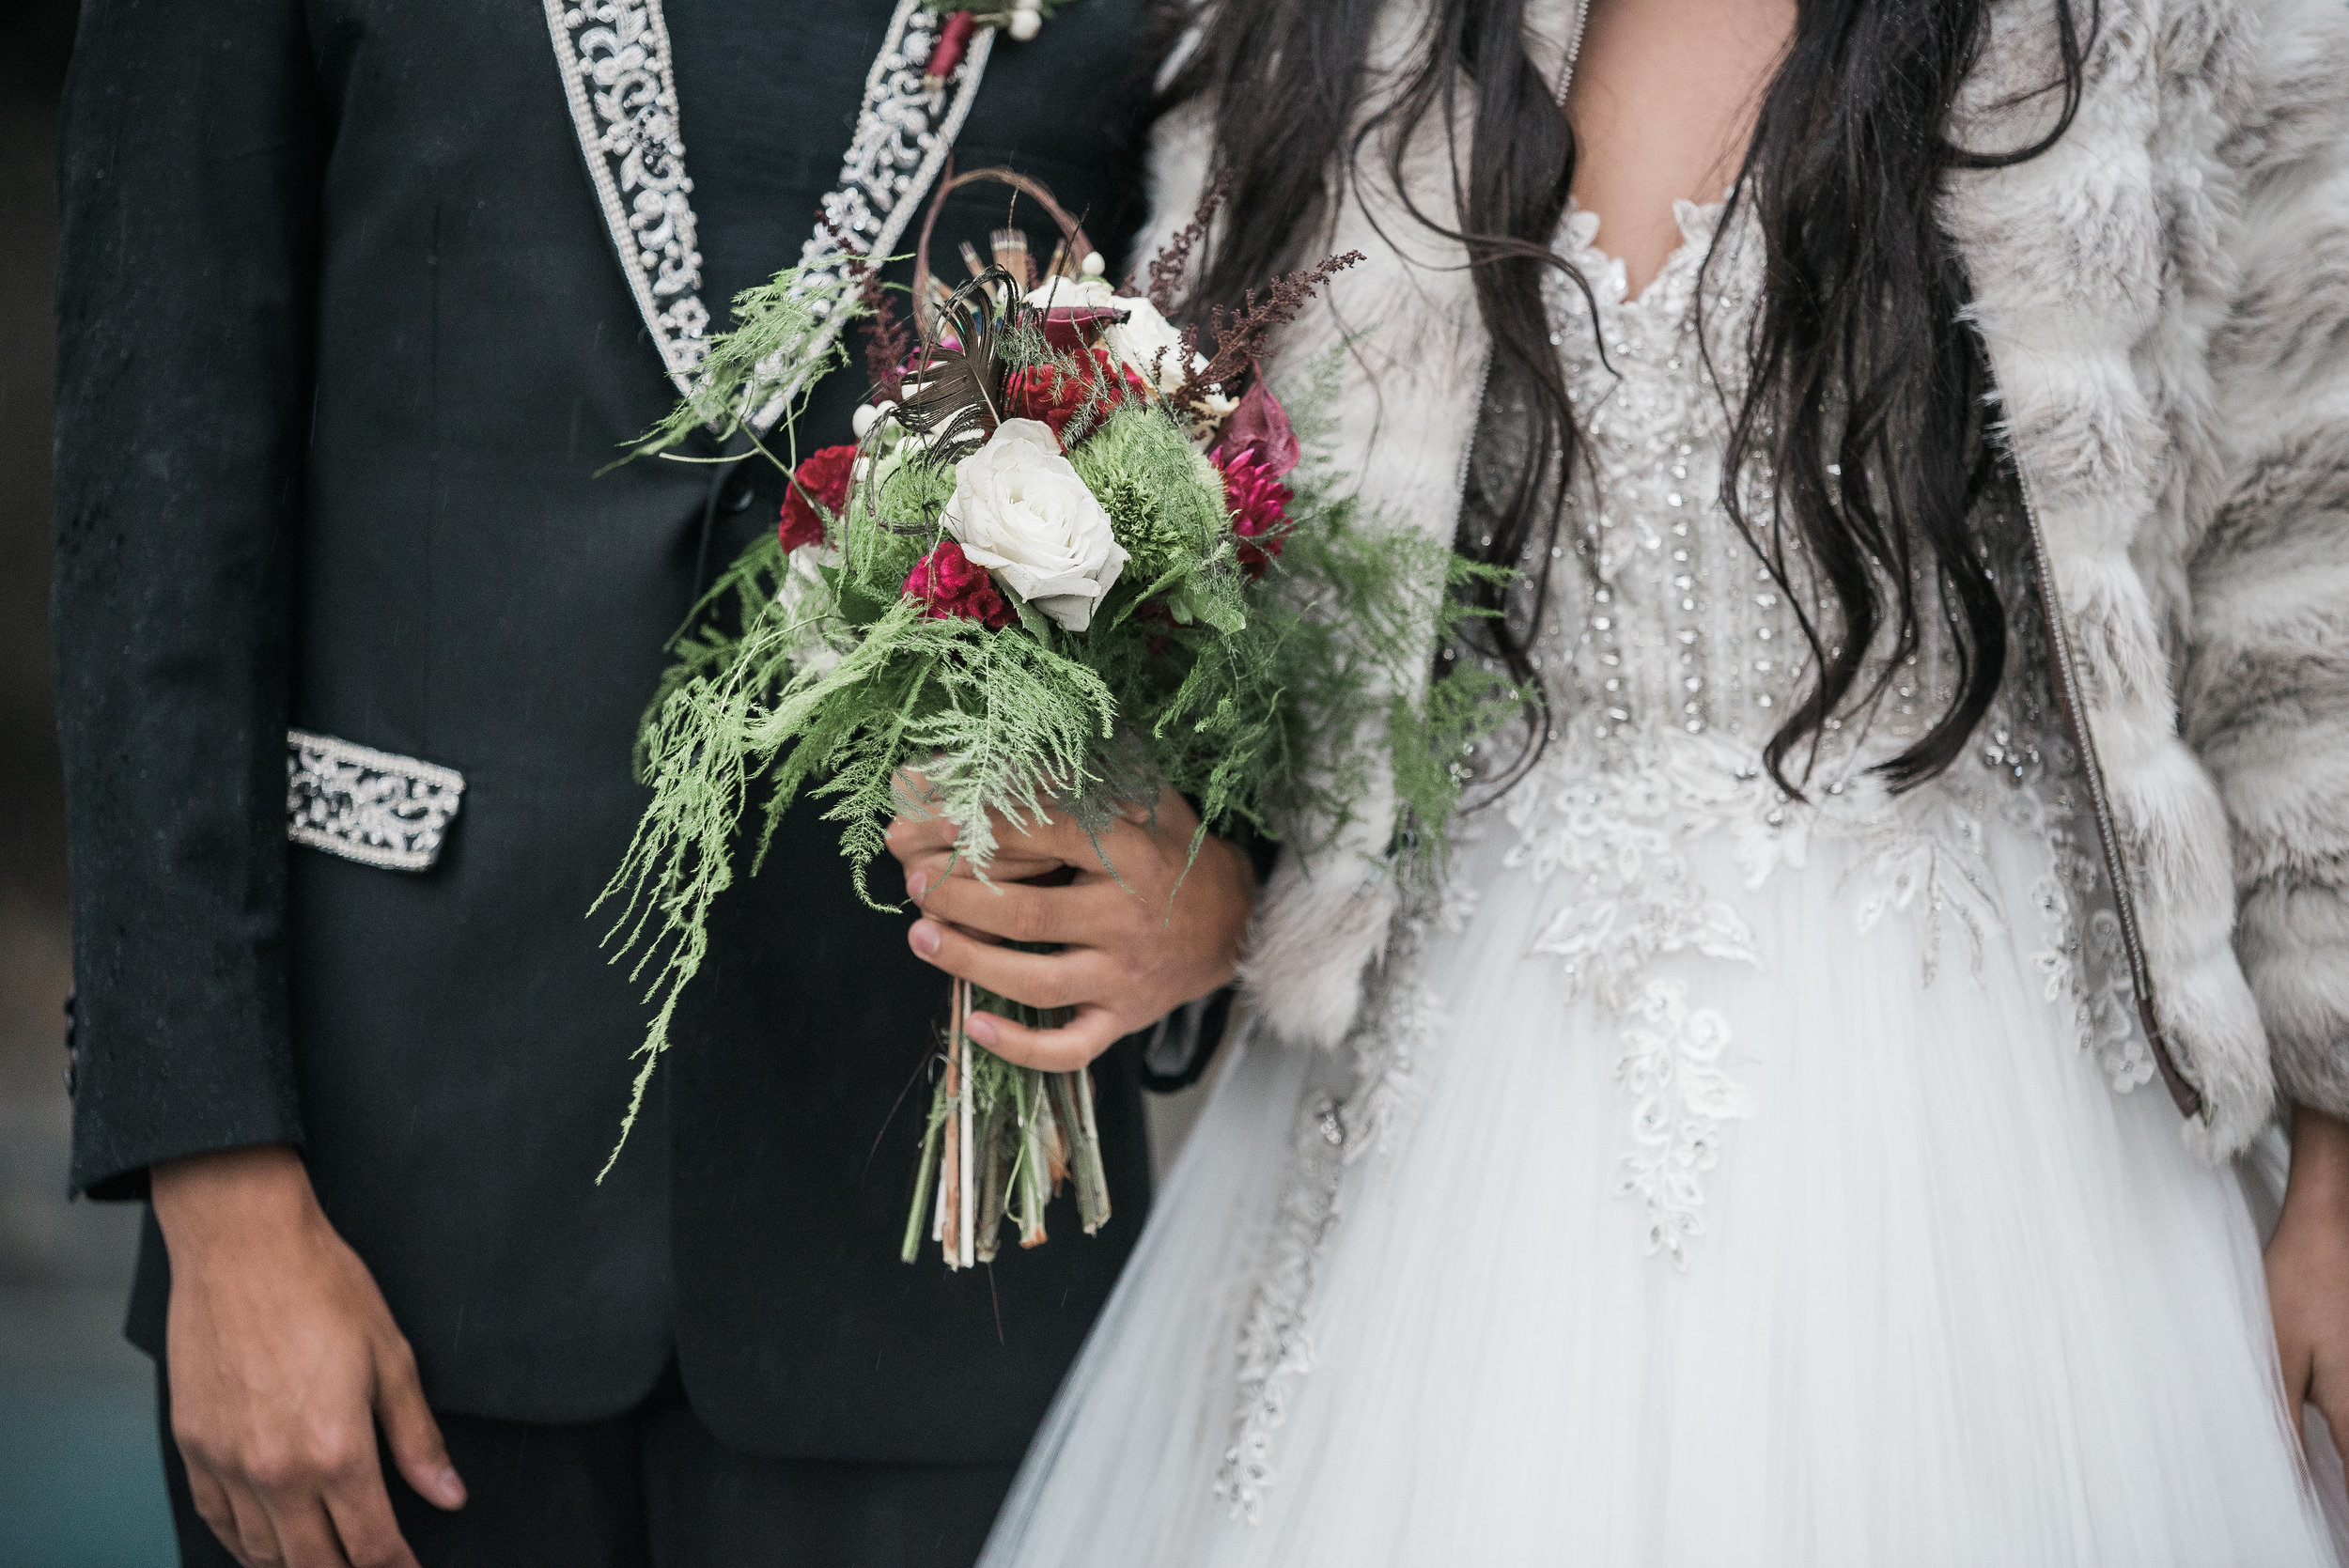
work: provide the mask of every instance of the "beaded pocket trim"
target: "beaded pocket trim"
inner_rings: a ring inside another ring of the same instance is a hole
[[[378,868],[421,872],[434,865],[461,801],[465,780],[454,769],[299,730],[288,734],[288,834],[289,841]]]

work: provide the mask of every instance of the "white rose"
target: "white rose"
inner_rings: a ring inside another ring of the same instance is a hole
[[[1191,368],[1204,368],[1207,362],[1204,354],[1193,352],[1186,362],[1180,333],[1146,297],[1121,295],[1103,278],[1089,277],[1079,280],[1051,280],[1031,291],[1026,302],[1036,308],[1111,308],[1128,312],[1127,320],[1103,326],[1101,341],[1121,363],[1156,386],[1160,394],[1170,394],[1180,387]]]
[[[988,570],[998,583],[1069,631],[1084,631],[1097,604],[1115,582],[1128,556],[1113,536],[1110,518],[1064,456],[1050,427],[1036,420],[1005,420],[978,450],[956,462],[956,488],[943,511],[943,526],[971,561]]]

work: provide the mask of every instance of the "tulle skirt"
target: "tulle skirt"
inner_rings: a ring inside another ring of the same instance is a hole
[[[2118,1093],[2078,1035],[2025,913],[2044,885],[2046,845],[1992,825],[1977,890],[2010,917],[1952,938],[1931,889],[1897,890],[1859,919],[1874,862],[1861,844],[1815,843],[1803,865],[1756,881],[1718,836],[1689,851],[1751,947],[1728,958],[1700,943],[1649,955],[1634,990],[1604,1000],[1555,956],[1586,888],[1529,874],[1505,834],[1458,851],[1453,880],[1483,893],[1423,947],[1428,1021],[1389,1134],[1344,1159],[1329,1106],[1350,1087],[1345,1058],[1256,1040],[1230,1062],[1116,1294],[1040,1433],[983,1561],[995,1566],[1372,1564],[2083,1565],[2334,1564],[2323,1490],[2340,1472],[2312,1483],[2283,1405],[2245,1173],[2197,1162],[2158,1084]]]

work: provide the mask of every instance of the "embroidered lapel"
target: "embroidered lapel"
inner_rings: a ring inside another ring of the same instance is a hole
[[[668,36],[659,0],[544,0],[578,139],[624,273],[673,383],[687,394],[707,352],[711,316],[701,297],[701,264]],[[932,87],[923,76],[944,20],[919,0],[899,0],[867,81],[854,133],[834,189],[820,203],[821,217],[802,249],[800,265],[840,275],[866,257],[886,256],[898,241],[941,170],[976,95],[994,39],[993,28],[982,28],[949,81]],[[771,402],[754,423],[761,432],[779,419],[790,398]]]
[[[700,297],[701,259],[684,159],[669,40],[658,0],[544,0],[579,142],[624,272],[671,379],[684,392],[705,355],[709,314]]]

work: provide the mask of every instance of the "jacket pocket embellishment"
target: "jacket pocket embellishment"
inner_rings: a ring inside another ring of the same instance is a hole
[[[366,864],[390,870],[421,872],[434,865],[460,803],[465,780],[454,769],[299,730],[288,734],[288,834],[289,841]]]

